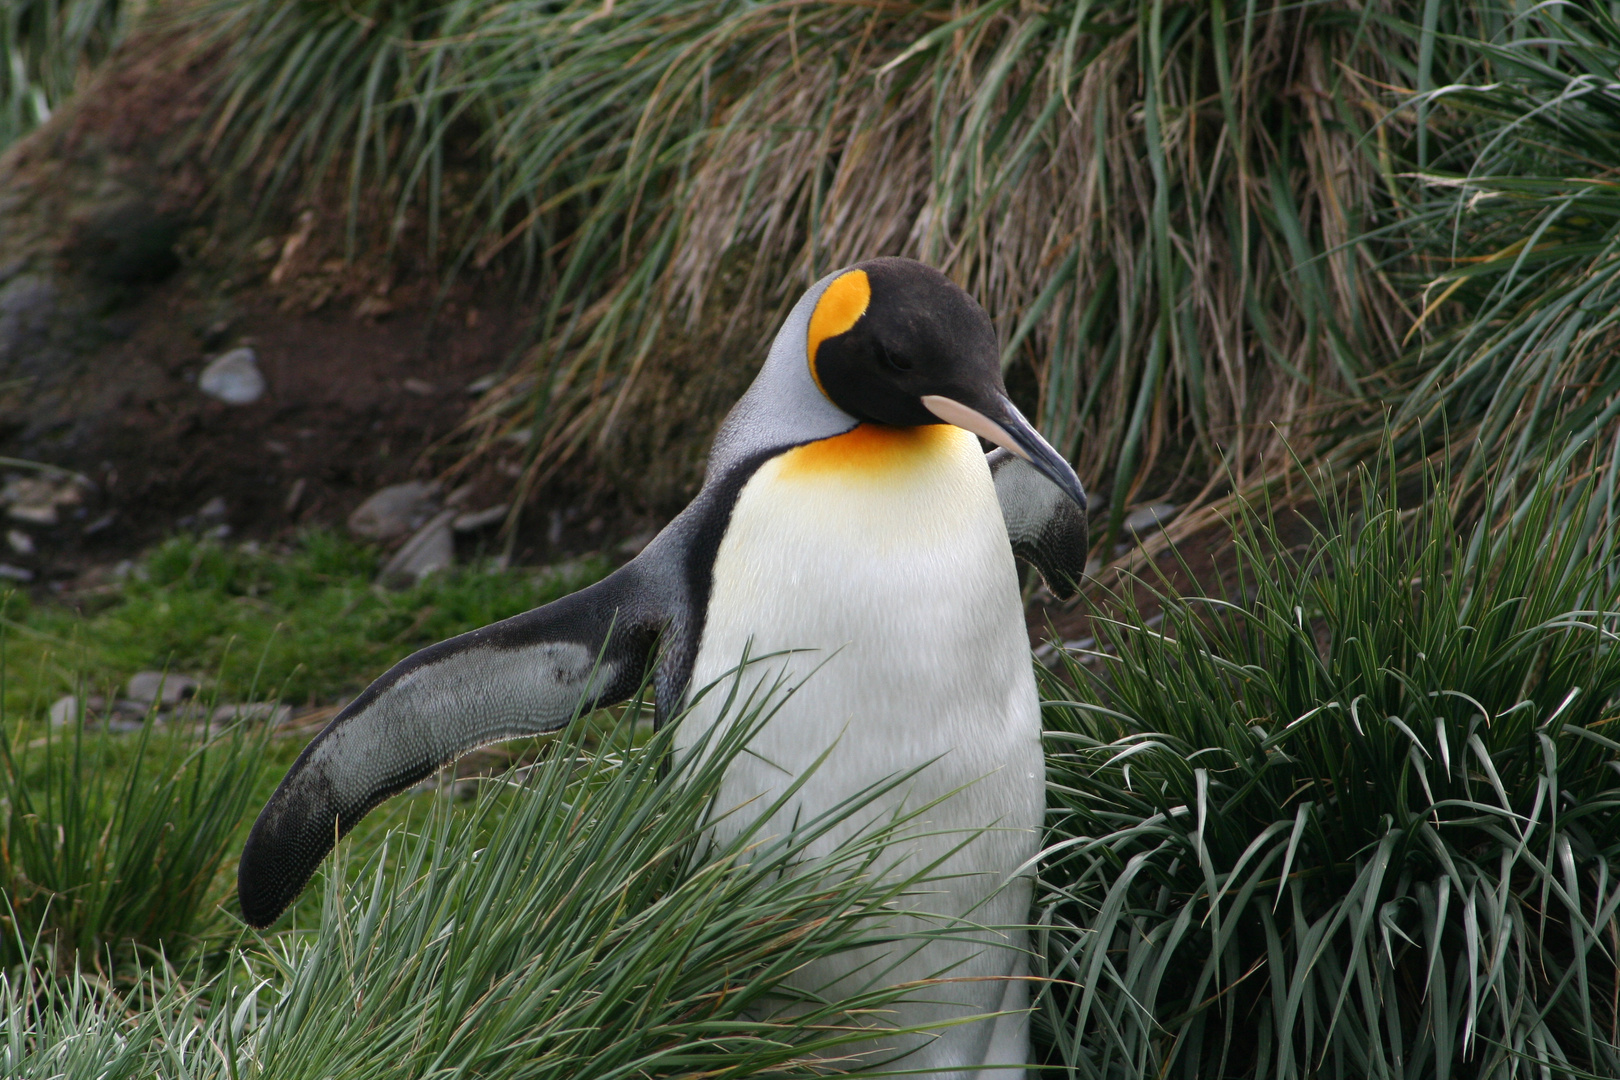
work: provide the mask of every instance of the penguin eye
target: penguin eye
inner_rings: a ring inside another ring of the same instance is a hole
[[[883,343],[879,341],[878,346],[884,362],[891,370],[898,372],[906,372],[911,370],[912,366],[910,361],[891,352]]]

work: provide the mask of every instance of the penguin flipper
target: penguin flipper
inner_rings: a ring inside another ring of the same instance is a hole
[[[1077,592],[1087,559],[1089,538],[1085,508],[1074,501],[1025,459],[999,448],[987,456],[1014,554],[1036,566],[1051,591],[1060,599],[1068,599]]]
[[[648,574],[631,562],[597,584],[536,609],[422,649],[383,674],[341,712],[303,751],[255,821],[238,866],[238,892],[245,920],[256,928],[269,926],[302,890],[327,852],[373,807],[475,748],[498,741],[557,730],[579,713],[628,699],[641,685],[665,621]]]

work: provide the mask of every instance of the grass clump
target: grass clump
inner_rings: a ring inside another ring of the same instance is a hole
[[[1589,439],[1620,446],[1620,370],[1611,360],[1620,339],[1620,193],[1612,179],[1620,165],[1620,90],[1613,77],[1620,64],[1620,22],[1612,5],[1540,4],[1517,10],[1502,8],[1488,34],[1464,44],[1472,66],[1466,76],[1422,96],[1412,105],[1444,120],[1450,139],[1412,183],[1412,207],[1398,227],[1423,260],[1423,312],[1409,333],[1414,349],[1385,375],[1389,396],[1402,402],[1393,419],[1412,453],[1428,450],[1421,433],[1449,430],[1470,450],[1459,463],[1457,481],[1471,488],[1502,469],[1534,476],[1553,447]]]
[[[247,819],[262,803],[302,744],[249,723],[223,731],[208,722],[219,704],[277,697],[322,704],[358,689],[415,648],[547,602],[598,578],[607,564],[592,562],[540,574],[467,569],[434,577],[401,594],[375,588],[377,554],[333,534],[311,531],[286,552],[269,552],[180,536],[159,547],[109,592],[86,598],[90,613],[8,599],[3,644],[7,676],[0,683],[0,968],[28,961],[66,972],[76,963],[120,978],[137,954],[181,957],[200,945],[217,950],[230,924],[218,907],[228,892],[228,869]],[[125,676],[143,668],[197,673],[205,684],[196,704],[164,719],[149,713],[140,731],[120,734],[83,706],[91,691],[116,699]],[[79,705],[66,725],[47,723],[45,707],[65,694],[74,694]],[[381,813],[361,835],[385,831],[391,817]]]
[[[366,865],[356,873],[329,872],[317,936],[276,945],[277,978],[248,1051],[258,1075],[289,1077],[421,1075],[442,1070],[496,1077],[804,1076],[810,1053],[834,1053],[875,1026],[901,991],[877,989],[831,1001],[783,988],[781,981],[809,960],[885,939],[888,920],[907,909],[907,890],[928,887],[920,871],[898,880],[879,874],[885,842],[916,825],[908,819],[886,821],[811,859],[813,845],[904,777],[860,794],[782,837],[752,829],[718,849],[707,846],[703,827],[722,774],[771,709],[766,701],[739,701],[734,729],[709,739],[706,751],[671,758],[673,721],[638,749],[623,749],[637,714],[624,717],[619,737],[587,750],[577,724],[529,774],[490,785],[469,813],[438,812],[420,832],[394,835],[385,847],[353,854]]]
[[[1243,478],[1276,465],[1284,432],[1331,403],[1363,400],[1360,380],[1395,349],[1406,320],[1361,240],[1411,134],[1399,117],[1370,137],[1388,87],[1418,87],[1444,69],[1434,34],[1469,24],[1449,14],[1423,36],[1387,13],[1337,3],[1168,5],[1133,0],[888,4],[550,0],[287,4],[274,0],[211,0],[204,10],[232,48],[209,130],[225,162],[275,188],[299,181],[344,189],[353,214],[381,192],[396,236],[417,209],[459,267],[510,258],[544,299],[530,363],[484,405],[481,431],[532,427],[530,482],[592,447],[641,486],[667,478],[668,445],[693,452],[754,369],[786,305],[823,272],[876,254],[910,254],[945,269],[996,314],[1009,380],[1048,436],[1109,499],[1115,517],[1175,459],[1203,479],[1224,464]],[[1419,4],[1394,4],[1395,13],[1420,18]]]
[[[922,867],[908,876],[883,874],[885,843],[919,824],[911,818],[885,820],[820,852],[817,844],[907,776],[878,785],[782,837],[750,830],[720,846],[704,839],[720,778],[778,698],[734,701],[734,723],[684,757],[672,757],[674,722],[634,748],[639,712],[625,714],[608,739],[590,742],[577,722],[534,767],[489,782],[471,806],[437,801],[427,817],[362,850],[349,841],[314,896],[317,924],[243,942],[214,976],[189,985],[170,968],[150,973],[119,991],[71,969],[50,980],[26,971],[0,980],[0,1065],[24,1064],[40,1076],[355,1077],[466,1073],[488,1078],[827,1075],[854,1042],[870,1037],[902,990],[857,989],[827,1000],[782,983],[807,961],[894,939],[911,891],[940,887]],[[957,931],[941,926],[906,934],[916,941]]]
[[[44,122],[81,85],[95,65],[108,54],[124,34],[132,9],[143,5],[129,0],[8,0],[0,9],[0,150]]]
[[[1358,512],[1329,501],[1326,530],[1294,550],[1253,510],[1239,520],[1240,599],[1166,597],[1162,630],[1145,629],[1137,611],[1101,624],[1101,671],[1070,662],[1080,695],[1051,706],[1054,834],[1045,877],[1050,973],[1061,980],[1043,1002],[1056,1060],[1079,1077],[1499,1077],[1620,1073],[1620,888],[1620,745],[1614,729],[1620,697],[1620,577],[1611,468],[1564,486],[1547,478],[1503,517],[1465,526],[1438,492],[1441,477],[1407,503],[1389,482],[1365,478]]]
[[[0,725],[0,968],[35,962],[66,970],[76,964],[107,973],[129,961],[128,947],[180,956],[218,926],[219,872],[230,855],[264,767],[265,732],[238,727],[216,739],[189,723],[157,731],[150,716],[140,732],[122,740],[103,734],[81,714],[69,725],[24,742],[10,733],[28,729]]]

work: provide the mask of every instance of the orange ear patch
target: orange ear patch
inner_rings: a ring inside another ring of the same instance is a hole
[[[871,299],[870,283],[866,272],[856,269],[843,274],[830,283],[819,299],[810,319],[808,334],[808,362],[813,379],[825,395],[816,366],[817,352],[820,344],[826,339],[837,336],[851,329],[866,311]]]

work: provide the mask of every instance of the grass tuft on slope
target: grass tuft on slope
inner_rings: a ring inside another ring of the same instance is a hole
[[[1080,693],[1050,705],[1053,822],[1041,914],[1053,986],[1042,1004],[1056,1060],[1078,1077],[1434,1078],[1620,1074],[1620,647],[1614,468],[1570,474],[1557,462],[1527,494],[1502,490],[1506,522],[1463,525],[1443,497],[1445,476],[1401,499],[1387,461],[1382,477],[1364,474],[1356,511],[1323,495],[1328,525],[1301,548],[1290,548],[1257,508],[1238,518],[1240,579],[1234,597],[1165,597],[1163,626],[1148,630],[1135,609],[1100,625],[1101,654],[1067,668]]]
[[[639,714],[631,710],[606,739],[592,742],[577,722],[533,767],[488,782],[471,807],[438,800],[425,816],[364,848],[346,841],[302,911],[318,915],[309,927],[247,938],[217,974],[188,983],[166,969],[136,980],[121,993],[75,970],[50,979],[29,971],[0,979],[0,1062],[51,1063],[50,1076],[169,1075],[181,1064],[192,1077],[385,1077],[466,1073],[489,1078],[703,1076],[730,1077],[816,1076],[841,1071],[837,1058],[884,1026],[900,990],[848,986],[827,996],[784,982],[806,962],[880,942],[915,943],[961,931],[950,926],[898,927],[912,891],[941,887],[925,866],[887,875],[886,843],[925,822],[887,816],[843,839],[828,838],[905,776],[879,784],[782,837],[749,830],[721,845],[705,839],[719,779],[779,698],[739,696],[727,713],[732,722],[691,755],[671,758],[674,724],[632,747]]]

